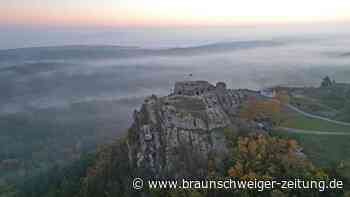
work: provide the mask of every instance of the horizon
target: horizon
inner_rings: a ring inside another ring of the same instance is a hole
[[[195,46],[221,42],[248,40],[268,40],[282,37],[293,38],[309,36],[314,37],[321,36],[345,35],[350,33],[350,2],[345,0],[334,1],[326,0],[321,2],[317,0],[310,0],[306,2],[301,0],[289,1],[269,0],[261,1],[255,0],[237,1],[227,1],[221,0],[213,2],[208,0],[201,1],[191,0],[184,1],[156,0],[141,1],[131,0],[122,0],[118,1],[108,0],[96,1],[98,0],[74,1],[64,0],[60,1],[50,0],[45,1],[35,0],[13,0],[0,3],[0,38],[1,44],[0,49],[9,49],[52,46],[85,45],[93,46],[98,45],[109,45],[128,46],[148,48],[167,48]]]
[[[0,25],[0,39],[1,43],[0,50],[9,49],[39,47],[49,47],[78,45],[86,45],[90,46],[103,45],[149,48],[167,48],[188,47],[215,43],[239,41],[260,40],[289,39],[325,39],[343,37],[347,37],[350,32],[350,28],[346,22],[331,22],[327,23],[320,23],[268,25],[223,26],[219,27],[125,27],[121,28],[115,27],[79,26],[47,25]]]

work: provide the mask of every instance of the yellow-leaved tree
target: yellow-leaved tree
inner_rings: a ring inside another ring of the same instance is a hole
[[[328,175],[322,170],[314,166],[301,151],[301,148],[295,140],[291,139],[283,139],[262,134],[249,134],[251,135],[238,137],[236,145],[231,154],[233,162],[227,173],[230,177],[245,180],[272,180],[276,178],[291,179],[298,178],[302,179],[315,180],[315,179],[328,180]],[[250,193],[250,196],[255,196],[253,191],[241,191]],[[306,196],[311,192],[318,192],[316,191],[304,191]],[[292,192],[294,191],[283,191],[285,193]],[[275,194],[282,191],[274,191]]]

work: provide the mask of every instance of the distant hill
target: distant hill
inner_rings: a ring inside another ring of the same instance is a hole
[[[350,56],[350,51],[349,53],[345,53],[340,56],[347,56],[345,57]]]
[[[157,49],[149,49],[134,47],[113,46],[105,45],[92,46],[82,45],[63,46],[51,47],[44,47],[24,48],[0,50],[0,61],[8,61],[41,60],[64,59],[81,59],[116,58],[131,58],[149,56],[179,56],[198,55],[208,53],[215,53],[226,52],[245,49],[249,49],[259,47],[271,47],[284,44],[282,42],[270,41],[236,41],[234,42],[229,42],[217,43],[205,45],[179,48]]]
[[[172,48],[160,51],[159,50],[160,54],[169,55],[192,55],[206,53],[214,53],[230,51],[246,49],[249,49],[259,47],[271,47],[275,46],[282,45],[282,42],[268,41],[237,41],[235,42],[227,42],[217,43],[205,45],[191,47],[181,48]]]

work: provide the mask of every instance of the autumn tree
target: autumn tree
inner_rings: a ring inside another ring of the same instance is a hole
[[[277,91],[274,97],[274,99],[278,100],[282,105],[287,104],[289,103],[290,99],[290,97],[287,90],[280,90],[278,91]]]
[[[231,177],[243,180],[271,180],[280,177],[288,178],[319,179],[325,180],[329,176],[322,170],[317,168],[300,152],[301,148],[295,140],[291,139],[282,139],[261,134],[250,134],[252,135],[239,137],[237,140],[237,145],[231,154],[233,159],[233,162],[227,173]]]
[[[286,116],[282,111],[281,108],[281,101],[277,99],[263,100],[259,100],[255,98],[249,98],[247,102],[243,105],[240,111],[240,118],[248,120],[257,120],[264,121],[269,120],[274,125],[279,125],[288,118]],[[283,101],[284,103],[285,99],[283,96]]]

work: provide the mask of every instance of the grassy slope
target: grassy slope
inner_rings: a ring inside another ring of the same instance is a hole
[[[301,145],[304,149],[304,151],[313,162],[318,165],[324,167],[333,167],[339,164],[343,160],[350,158],[350,136],[342,136],[320,135],[305,134],[293,133],[289,133],[281,131],[274,131],[273,134],[278,136],[296,139]],[[325,131],[330,132],[350,132],[350,127],[339,125],[324,121],[316,119],[309,118],[297,113],[292,113],[288,122],[284,123],[282,126],[293,128],[309,130]]]
[[[290,119],[281,126],[292,128],[302,129],[309,130],[325,131],[330,132],[350,132],[350,127],[339,125],[325,121],[322,120],[309,118],[304,116],[300,114],[293,113],[290,117]]]
[[[272,134],[278,136],[296,139],[301,145],[304,149],[304,151],[313,162],[317,165],[324,167],[333,167],[339,164],[343,160],[350,158],[350,136],[342,136],[320,135],[316,135],[293,133],[289,133],[281,131],[276,131]],[[281,126],[299,129],[310,130],[324,131],[331,132],[350,132],[350,127],[339,125],[325,121],[309,118],[297,113],[293,112],[288,112],[288,120]],[[313,108],[312,106],[318,106],[314,110],[321,110],[330,111],[324,106],[329,106],[334,109],[335,105],[327,105],[330,103],[324,102],[319,102],[315,99],[313,99],[312,102],[307,102],[308,106],[312,103],[311,108]]]
[[[350,85],[340,84],[333,87],[327,88],[319,88],[305,89],[305,92],[297,97],[292,97],[291,102],[292,100],[293,104],[298,103],[302,105],[304,109],[303,110],[312,113],[323,112],[321,111],[328,112],[332,112],[332,113],[336,112],[336,116],[331,118],[342,121],[346,121],[350,122]]]
[[[343,160],[350,158],[350,136],[344,136],[314,135],[302,134],[290,133],[275,131],[273,135],[296,139],[301,145],[304,149],[304,151],[309,158],[317,165],[324,167],[333,167],[339,164]]]

